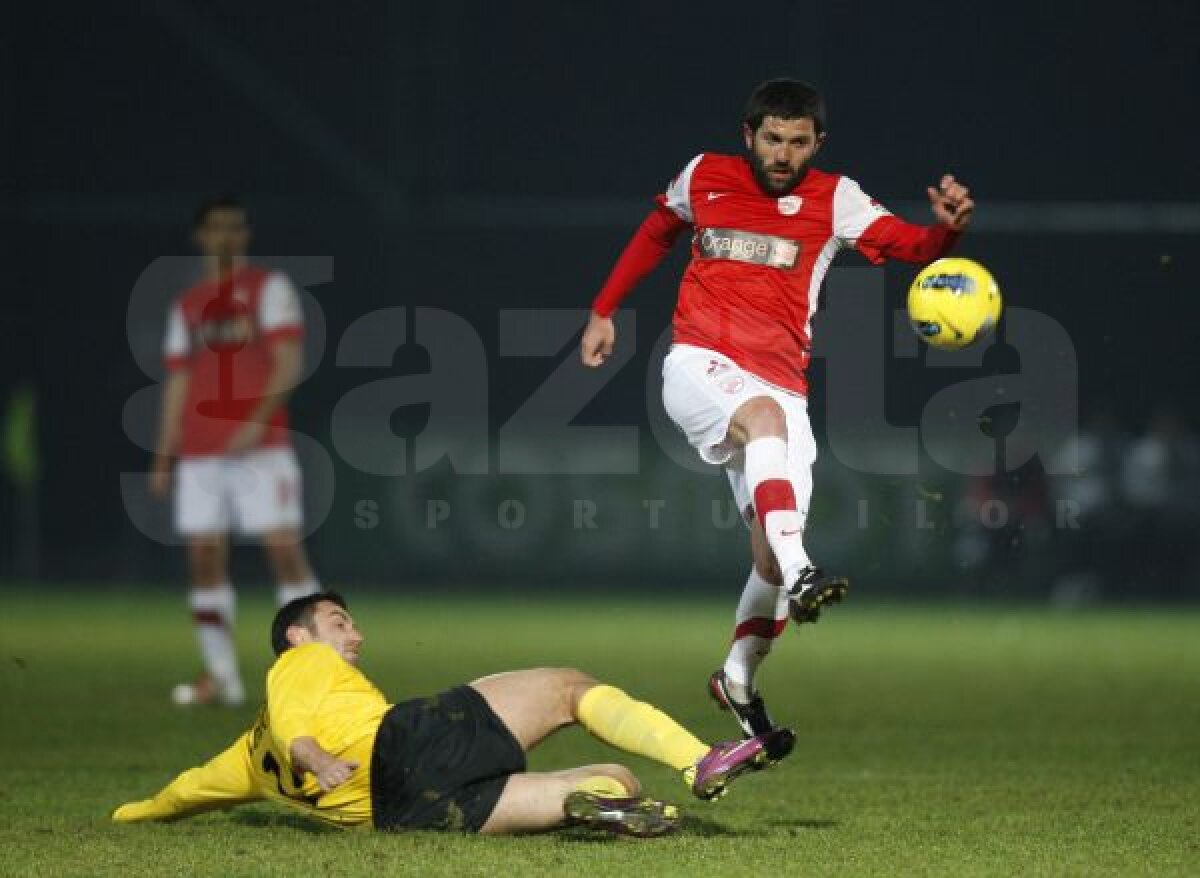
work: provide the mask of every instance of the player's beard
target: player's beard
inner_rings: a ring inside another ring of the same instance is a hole
[[[790,166],[764,162],[760,157],[752,153],[750,157],[750,161],[754,175],[761,188],[770,196],[781,196],[787,194],[801,181],[807,170],[807,162],[781,182],[771,177],[768,172],[775,169],[791,170]]]

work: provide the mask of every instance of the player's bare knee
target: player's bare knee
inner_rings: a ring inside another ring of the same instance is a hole
[[[556,671],[558,675],[559,692],[566,718],[566,722],[572,722],[577,715],[578,704],[585,694],[600,683],[594,677],[582,671],[572,668],[561,668]]]
[[[741,405],[734,414],[731,424],[731,434],[745,442],[764,437],[777,437],[786,438],[787,433],[785,412],[777,401],[767,396],[759,396],[751,399]]]

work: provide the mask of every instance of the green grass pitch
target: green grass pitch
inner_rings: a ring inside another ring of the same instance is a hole
[[[191,636],[179,592],[42,590],[0,591],[0,875],[523,875],[1183,874],[1200,872],[1200,613],[1192,611],[1090,611],[1069,615],[1034,609],[944,609],[843,605],[814,628],[786,633],[760,680],[776,715],[800,731],[798,750],[785,764],[737,783],[725,800],[709,805],[691,799],[672,771],[623,755],[653,794],[684,804],[687,824],[676,837],[641,842],[570,831],[538,837],[493,839],[426,833],[386,834],[324,830],[267,804],[166,826],[114,826],[106,818],[113,805],[149,794],[174,773],[215,753],[249,722],[254,709],[181,711],[168,704],[169,687],[196,669]],[[393,597],[378,593],[350,599],[367,637],[363,669],[395,700],[500,670],[548,664],[579,666],[667,709],[704,738],[732,737],[733,727],[705,698],[704,681],[723,655],[733,600],[556,598],[500,599],[473,594]],[[238,633],[252,688],[258,694],[267,661],[267,601],[245,596]],[[573,728],[553,737],[530,761],[535,770],[612,759],[615,753]]]

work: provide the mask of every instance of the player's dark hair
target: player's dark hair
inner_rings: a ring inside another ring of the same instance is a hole
[[[196,208],[193,215],[193,229],[197,229],[203,226],[213,212],[220,210],[238,210],[246,213],[246,207],[235,197],[231,195],[221,195],[204,201]]]
[[[276,656],[281,655],[292,646],[287,637],[287,631],[291,626],[296,625],[311,629],[317,604],[328,601],[347,611],[347,603],[341,595],[334,592],[325,591],[312,594],[292,600],[277,611],[271,626],[271,646]]]
[[[821,135],[826,129],[826,115],[824,101],[815,88],[804,82],[791,79],[774,79],[760,83],[752,92],[747,102],[743,120],[751,131],[757,131],[765,117],[772,116],[782,119],[812,118],[815,133]]]

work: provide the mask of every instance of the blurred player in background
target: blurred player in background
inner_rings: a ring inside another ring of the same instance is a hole
[[[616,335],[611,317],[621,301],[665,256],[683,231],[692,232],[691,258],[683,277],[673,321],[673,344],[664,364],[664,408],[705,462],[724,466],[740,510],[750,527],[751,568],[737,611],[733,642],[725,664],[709,678],[709,691],[723,709],[732,709],[746,735],[760,734],[774,726],[752,679],[790,615],[798,623],[816,622],[822,605],[841,600],[849,586],[845,579],[826,575],[811,561],[803,542],[816,450],[807,412],[805,371],[810,359],[810,325],[826,270],[841,249],[855,248],[874,264],[889,258],[922,264],[945,254],[969,222],[974,205],[966,188],[948,174],[927,191],[937,224],[925,227],[898,220],[849,178],[809,167],[826,136],[824,101],[810,85],[792,80],[771,80],[753,91],[743,118],[744,157],[706,153],[695,156],[667,188],[620,257],[595,301],[580,344],[584,365],[600,367],[612,351]]]
[[[177,685],[173,695],[179,704],[241,704],[245,696],[232,634],[236,599],[228,574],[229,531],[260,539],[276,578],[279,605],[320,590],[303,549],[301,473],[288,437],[286,399],[302,374],[304,319],[297,293],[287,276],[247,262],[250,232],[246,210],[235,199],[223,198],[204,203],[196,212],[192,234],[204,260],[204,278],[174,301],[168,316],[164,352],[167,371],[157,446],[151,474],[151,491],[160,498],[168,495],[175,470],[175,527],[187,542],[191,587],[190,604],[205,670],[196,682]]]
[[[545,668],[494,674],[436,695],[391,705],[357,667],[364,640],[340,595],[322,592],[290,602],[276,613],[270,639],[278,659],[267,674],[266,701],[254,726],[207,764],[184,772],[151,799],[121,805],[111,817],[118,822],[171,820],[268,798],[331,824],[389,829],[435,829],[499,834],[538,831],[574,824],[635,836],[658,836],[678,827],[678,808],[641,795],[640,783],[629,769],[612,763],[548,772],[527,772],[525,754],[560,728],[578,723],[603,742],[677,769],[693,794],[706,801],[719,797],[736,777],[767,766],[766,751],[777,731],[761,738],[707,745],[655,707],[573,669]]]

